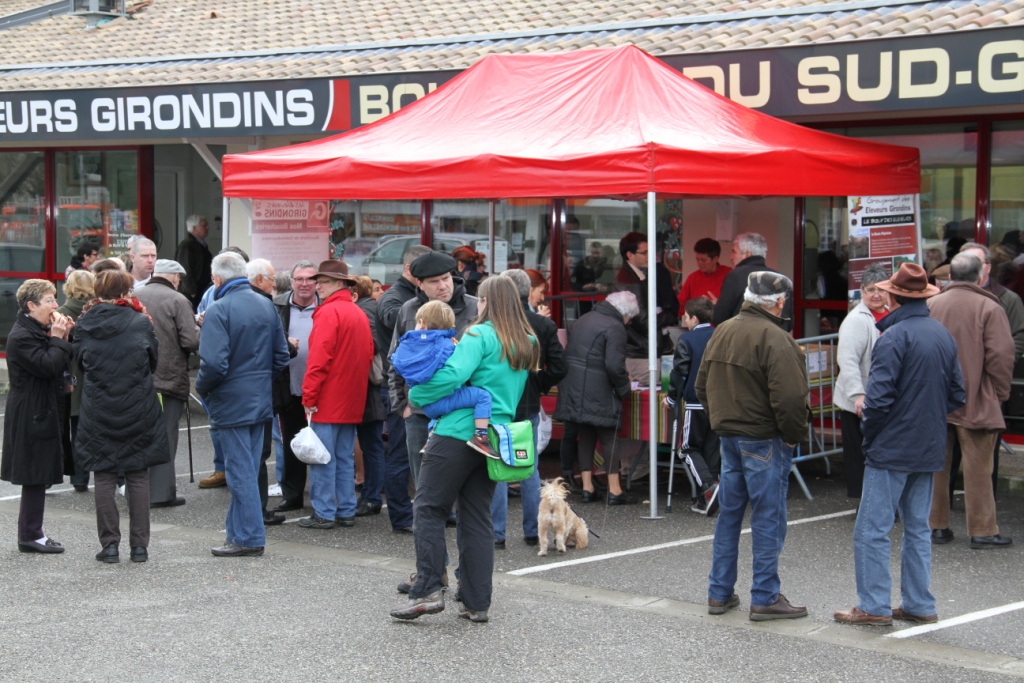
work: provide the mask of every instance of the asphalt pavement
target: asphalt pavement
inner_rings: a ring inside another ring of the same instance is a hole
[[[208,549],[222,542],[227,489],[201,490],[190,481],[187,441],[183,432],[176,461],[184,507],[154,510],[149,563],[122,563],[108,566],[92,559],[98,549],[92,495],[55,485],[47,499],[45,531],[68,548],[61,556],[19,554],[15,543],[19,488],[0,483],[0,529],[7,529],[8,544],[0,544],[0,681],[281,681],[467,681],[712,681],[745,679],[811,681],[982,681],[1024,676],[1024,498],[1003,492],[998,505],[1001,531],[1019,542],[1005,551],[970,551],[961,496],[953,512],[954,543],[934,548],[933,590],[939,600],[940,629],[927,631],[902,624],[884,628],[842,626],[831,615],[855,603],[852,537],[854,510],[840,475],[807,472],[812,501],[792,485],[789,496],[789,529],[780,569],[785,595],[810,609],[808,619],[762,623],[749,622],[750,536],[743,535],[740,554],[739,609],[721,617],[707,616],[705,602],[714,520],[691,512],[679,497],[663,519],[646,520],[647,506],[574,505],[596,533],[587,549],[540,557],[522,542],[520,499],[511,498],[507,550],[497,551],[490,623],[478,625],[459,619],[454,601],[441,614],[403,623],[387,614],[404,600],[394,586],[414,568],[413,538],[391,532],[386,514],[357,520],[356,527],[323,531],[302,529],[293,522],[310,511],[288,513],[289,523],[270,529],[264,558],[213,558]],[[193,458],[197,480],[212,470],[212,449],[205,417],[193,415]],[[894,605],[898,605],[898,540],[894,548]],[[541,461],[545,472],[558,470],[556,454]],[[456,564],[455,530],[449,530],[449,549]],[[127,509],[122,498],[122,531],[127,536]],[[646,499],[646,481],[633,488]]]

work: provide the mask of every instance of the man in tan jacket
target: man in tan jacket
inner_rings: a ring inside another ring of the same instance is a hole
[[[932,507],[929,522],[932,529],[932,543],[943,544],[953,540],[953,534],[949,527],[950,512],[948,486],[953,447],[958,442],[962,450],[967,524],[973,550],[1011,546],[1012,539],[1000,536],[996,518],[996,506],[991,484],[994,445],[999,433],[1006,428],[1000,405],[1009,398],[1015,351],[1007,316],[996,297],[979,286],[983,263],[974,253],[956,254],[950,265],[951,283],[928,303],[932,316],[947,328],[956,342],[966,393],[966,405],[947,417],[948,433],[945,471],[935,475]]]

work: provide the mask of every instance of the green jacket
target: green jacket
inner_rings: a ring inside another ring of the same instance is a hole
[[[411,388],[409,394],[410,401],[418,406],[424,406],[446,397],[466,383],[488,391],[492,398],[491,424],[504,424],[512,422],[528,376],[527,370],[513,370],[506,361],[501,359],[502,349],[499,339],[490,322],[470,327],[466,330],[454,352],[443,367],[435,373],[429,381]],[[458,410],[443,417],[438,421],[434,431],[439,435],[465,440],[472,438],[474,431],[474,418],[472,408]]]
[[[739,314],[718,326],[707,345],[697,377],[695,391],[709,418],[712,427],[720,436],[763,438],[781,437],[786,443],[795,444],[806,440],[809,411],[808,402],[809,386],[804,354],[791,335],[782,329],[783,319],[769,313],[759,306],[745,301]]]

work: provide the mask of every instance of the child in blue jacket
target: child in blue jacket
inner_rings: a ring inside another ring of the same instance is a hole
[[[416,314],[416,328],[403,334],[390,360],[394,368],[410,388],[429,381],[453,353],[456,345],[455,315],[449,305],[441,301],[430,301],[419,308]],[[447,397],[422,407],[423,412],[431,419],[430,430],[437,419],[458,409],[473,408],[476,434],[466,444],[489,457],[498,458],[488,439],[488,427],[491,414],[492,400],[489,392],[478,387],[464,385]]]

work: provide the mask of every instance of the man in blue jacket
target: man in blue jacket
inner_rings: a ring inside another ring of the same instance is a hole
[[[874,348],[862,412],[865,464],[863,491],[854,533],[854,547],[858,606],[834,613],[837,622],[889,626],[893,618],[921,623],[937,622],[935,598],[930,590],[931,544],[929,521],[934,473],[944,470],[946,447],[946,415],[965,405],[965,391],[955,341],[943,325],[931,318],[926,300],[940,291],[928,283],[926,271],[917,264],[904,263],[892,278],[875,285],[890,294],[899,307],[876,324],[882,333]],[[891,608],[890,533],[897,512],[903,524],[901,563],[901,608]]]
[[[215,291],[213,304],[206,310],[199,347],[200,367],[195,386],[208,408],[212,430],[216,428],[224,452],[226,480],[231,495],[226,520],[226,544],[211,551],[216,556],[258,556],[264,554],[265,532],[257,477],[260,464],[265,425],[273,418],[272,395],[272,378],[288,366],[289,354],[280,319],[270,300],[253,291],[247,278],[245,261],[235,253],[222,253],[213,259],[212,268]]]

